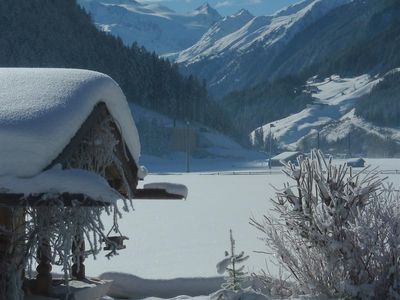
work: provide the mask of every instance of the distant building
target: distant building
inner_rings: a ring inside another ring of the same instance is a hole
[[[289,162],[289,161],[296,164],[297,162],[297,157],[301,156],[299,155],[304,155],[300,152],[297,151],[293,152],[283,152],[276,156],[272,158],[271,159],[271,166],[280,166],[284,165],[280,161]]]
[[[359,158],[357,159],[348,160],[347,162],[347,166],[357,168],[361,168],[365,167],[365,160],[362,158]]]

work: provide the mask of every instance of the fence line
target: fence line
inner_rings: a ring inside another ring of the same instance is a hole
[[[207,172],[201,174],[203,175],[269,175],[282,174],[282,170],[280,169],[271,169],[273,170],[263,171],[229,171],[211,172]],[[378,170],[372,173],[383,175],[400,175],[400,170],[395,169],[393,169],[388,170]]]

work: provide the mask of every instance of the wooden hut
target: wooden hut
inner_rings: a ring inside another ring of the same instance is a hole
[[[152,186],[148,189],[137,189],[138,182],[143,176],[143,169],[139,167],[140,144],[137,131],[125,96],[117,84],[109,77],[100,73],[84,70],[58,69],[21,69],[0,69],[0,269],[0,299],[17,299],[23,285],[31,293],[51,295],[52,291],[51,265],[56,260],[72,270],[72,278],[80,280],[85,278],[84,260],[86,255],[84,240],[92,236],[96,245],[105,242],[110,256],[123,247],[122,242],[124,238],[117,229],[115,238],[105,234],[99,223],[101,212],[117,209],[116,203],[118,199],[127,200],[134,198],[183,198],[183,194],[172,194],[176,189],[169,193],[167,185]],[[31,259],[37,260],[37,274],[35,279],[28,281],[25,272]],[[100,251],[100,246],[92,246],[89,250],[96,253]]]
[[[348,167],[359,168],[363,168],[365,167],[365,163],[366,161],[362,158],[357,158],[349,160],[346,163]]]

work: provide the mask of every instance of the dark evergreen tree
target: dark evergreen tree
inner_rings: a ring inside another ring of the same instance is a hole
[[[177,119],[196,121],[200,121],[211,127],[228,132],[232,127],[227,117],[220,118],[222,109],[210,100],[203,84],[194,76],[184,77],[179,73],[178,68],[167,60],[161,59],[154,53],[149,52],[135,44],[130,47],[124,46],[121,39],[100,31],[95,27],[89,15],[73,0],[1,0],[0,5],[0,67],[57,67],[90,69],[108,74],[119,83],[128,99],[147,108],[160,112]]]

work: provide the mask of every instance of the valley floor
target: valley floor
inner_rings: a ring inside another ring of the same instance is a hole
[[[193,168],[200,171],[193,173],[184,173],[176,169],[168,173],[168,161],[152,162],[150,158],[147,165],[156,172],[147,176],[144,182],[172,182],[184,184],[189,188],[189,195],[186,201],[134,201],[135,212],[125,215],[120,222],[121,232],[131,238],[126,243],[128,249],[120,251],[120,255],[109,260],[101,254],[96,260],[87,259],[85,263],[88,274],[106,279],[115,279],[112,295],[133,299],[140,299],[151,297],[186,299],[183,295],[188,295],[197,299],[209,299],[198,296],[208,295],[217,290],[223,280],[217,273],[215,265],[224,257],[224,251],[229,249],[229,229],[233,230],[238,251],[243,251],[251,257],[246,263],[249,272],[257,272],[267,264],[271,274],[278,277],[278,269],[272,256],[256,253],[257,250],[264,250],[263,242],[258,239],[259,234],[249,223],[249,218],[253,216],[259,218],[264,214],[269,214],[272,207],[270,198],[274,196],[275,188],[281,188],[287,179],[278,167],[269,172],[266,163],[261,161],[250,162],[220,161],[214,165],[209,161],[193,161]],[[387,172],[388,182],[393,182],[395,187],[400,185],[400,159],[367,159],[367,164]],[[105,218],[106,229],[111,225],[111,218]],[[216,166],[222,170],[217,172]]]

